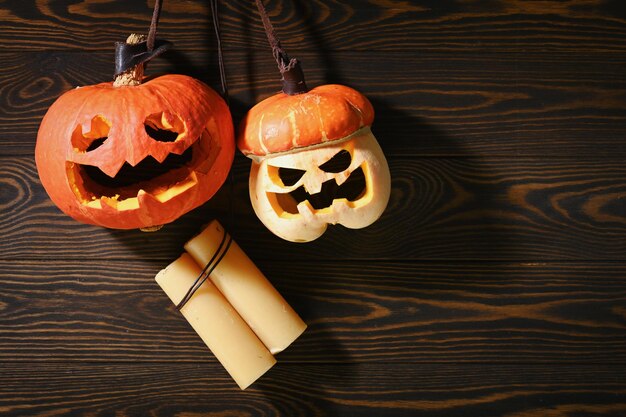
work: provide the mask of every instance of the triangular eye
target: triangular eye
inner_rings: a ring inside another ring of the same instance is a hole
[[[329,160],[323,164],[318,167],[323,171],[330,173],[338,173],[346,170],[350,166],[351,162],[351,156],[349,152],[345,150],[342,150],[336,154]]]
[[[279,167],[278,171],[278,175],[285,186],[291,186],[297,183],[302,177],[306,171],[297,169],[289,168]]]

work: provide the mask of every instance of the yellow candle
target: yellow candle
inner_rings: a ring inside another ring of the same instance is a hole
[[[273,356],[230,304],[211,282],[207,279],[198,289],[188,302],[182,307],[181,312],[211,351],[224,367],[241,389],[245,389],[273,366],[276,362]],[[200,268],[190,255],[185,253],[156,275],[155,279],[174,304],[178,305],[201,272]]]
[[[306,325],[262,273],[245,254],[237,244],[233,241],[225,255],[210,275],[210,279],[256,334],[272,354],[282,351],[301,335],[305,329]],[[198,264],[204,267],[210,260],[222,241],[225,232],[222,226],[215,219],[199,234],[185,244],[185,248]]]

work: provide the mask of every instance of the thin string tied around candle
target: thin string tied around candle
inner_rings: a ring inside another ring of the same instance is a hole
[[[209,261],[180,302],[176,305],[176,309],[180,311],[188,301],[192,298],[195,293],[209,277],[227,253],[232,243],[232,239],[225,229],[223,231],[223,236],[217,249]]]

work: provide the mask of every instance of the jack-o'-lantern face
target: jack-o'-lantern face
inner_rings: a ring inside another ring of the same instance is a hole
[[[36,161],[41,181],[52,200],[64,212],[80,221],[112,228],[146,228],[171,222],[183,214],[205,202],[213,195],[225,180],[231,165],[234,153],[234,135],[228,107],[217,93],[193,78],[180,75],[167,75],[147,81],[139,86],[115,87],[108,83],[78,88],[65,93],[51,106],[40,127],[36,150]]]
[[[367,226],[379,218],[386,206],[390,191],[390,176],[385,156],[370,130],[366,127],[342,141],[336,141],[312,148],[266,158],[252,164],[249,186],[252,205],[259,219],[274,233],[284,239],[297,242],[311,241],[322,235],[329,224],[341,224],[349,228],[361,228]]]

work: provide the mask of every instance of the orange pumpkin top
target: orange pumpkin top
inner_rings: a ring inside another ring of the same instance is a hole
[[[316,145],[345,138],[361,128],[372,124],[374,117],[374,110],[368,99],[356,90],[345,86],[329,84],[317,87],[303,94],[291,95],[280,93],[263,100],[251,109],[241,123],[237,144],[242,153],[250,157],[260,157],[268,155]]]
[[[39,133],[41,137],[40,141],[55,147],[51,152],[66,156],[68,160],[82,164],[97,166],[108,175],[114,176],[125,162],[135,165],[146,157],[151,156],[161,162],[171,153],[180,154],[197,139],[205,128],[206,122],[212,117],[219,118],[218,123],[228,122],[229,112],[220,96],[198,80],[184,75],[170,74],[146,79],[141,85],[116,87],[110,82],[77,88],[64,93],[51,107],[43,121]],[[89,152],[69,140],[77,126],[81,126],[83,132],[88,132],[91,128],[92,120],[95,115],[102,115],[109,122],[108,140],[99,148]],[[157,144],[145,131],[144,121],[163,116],[170,124],[181,125],[178,129],[184,131],[175,142]]]

